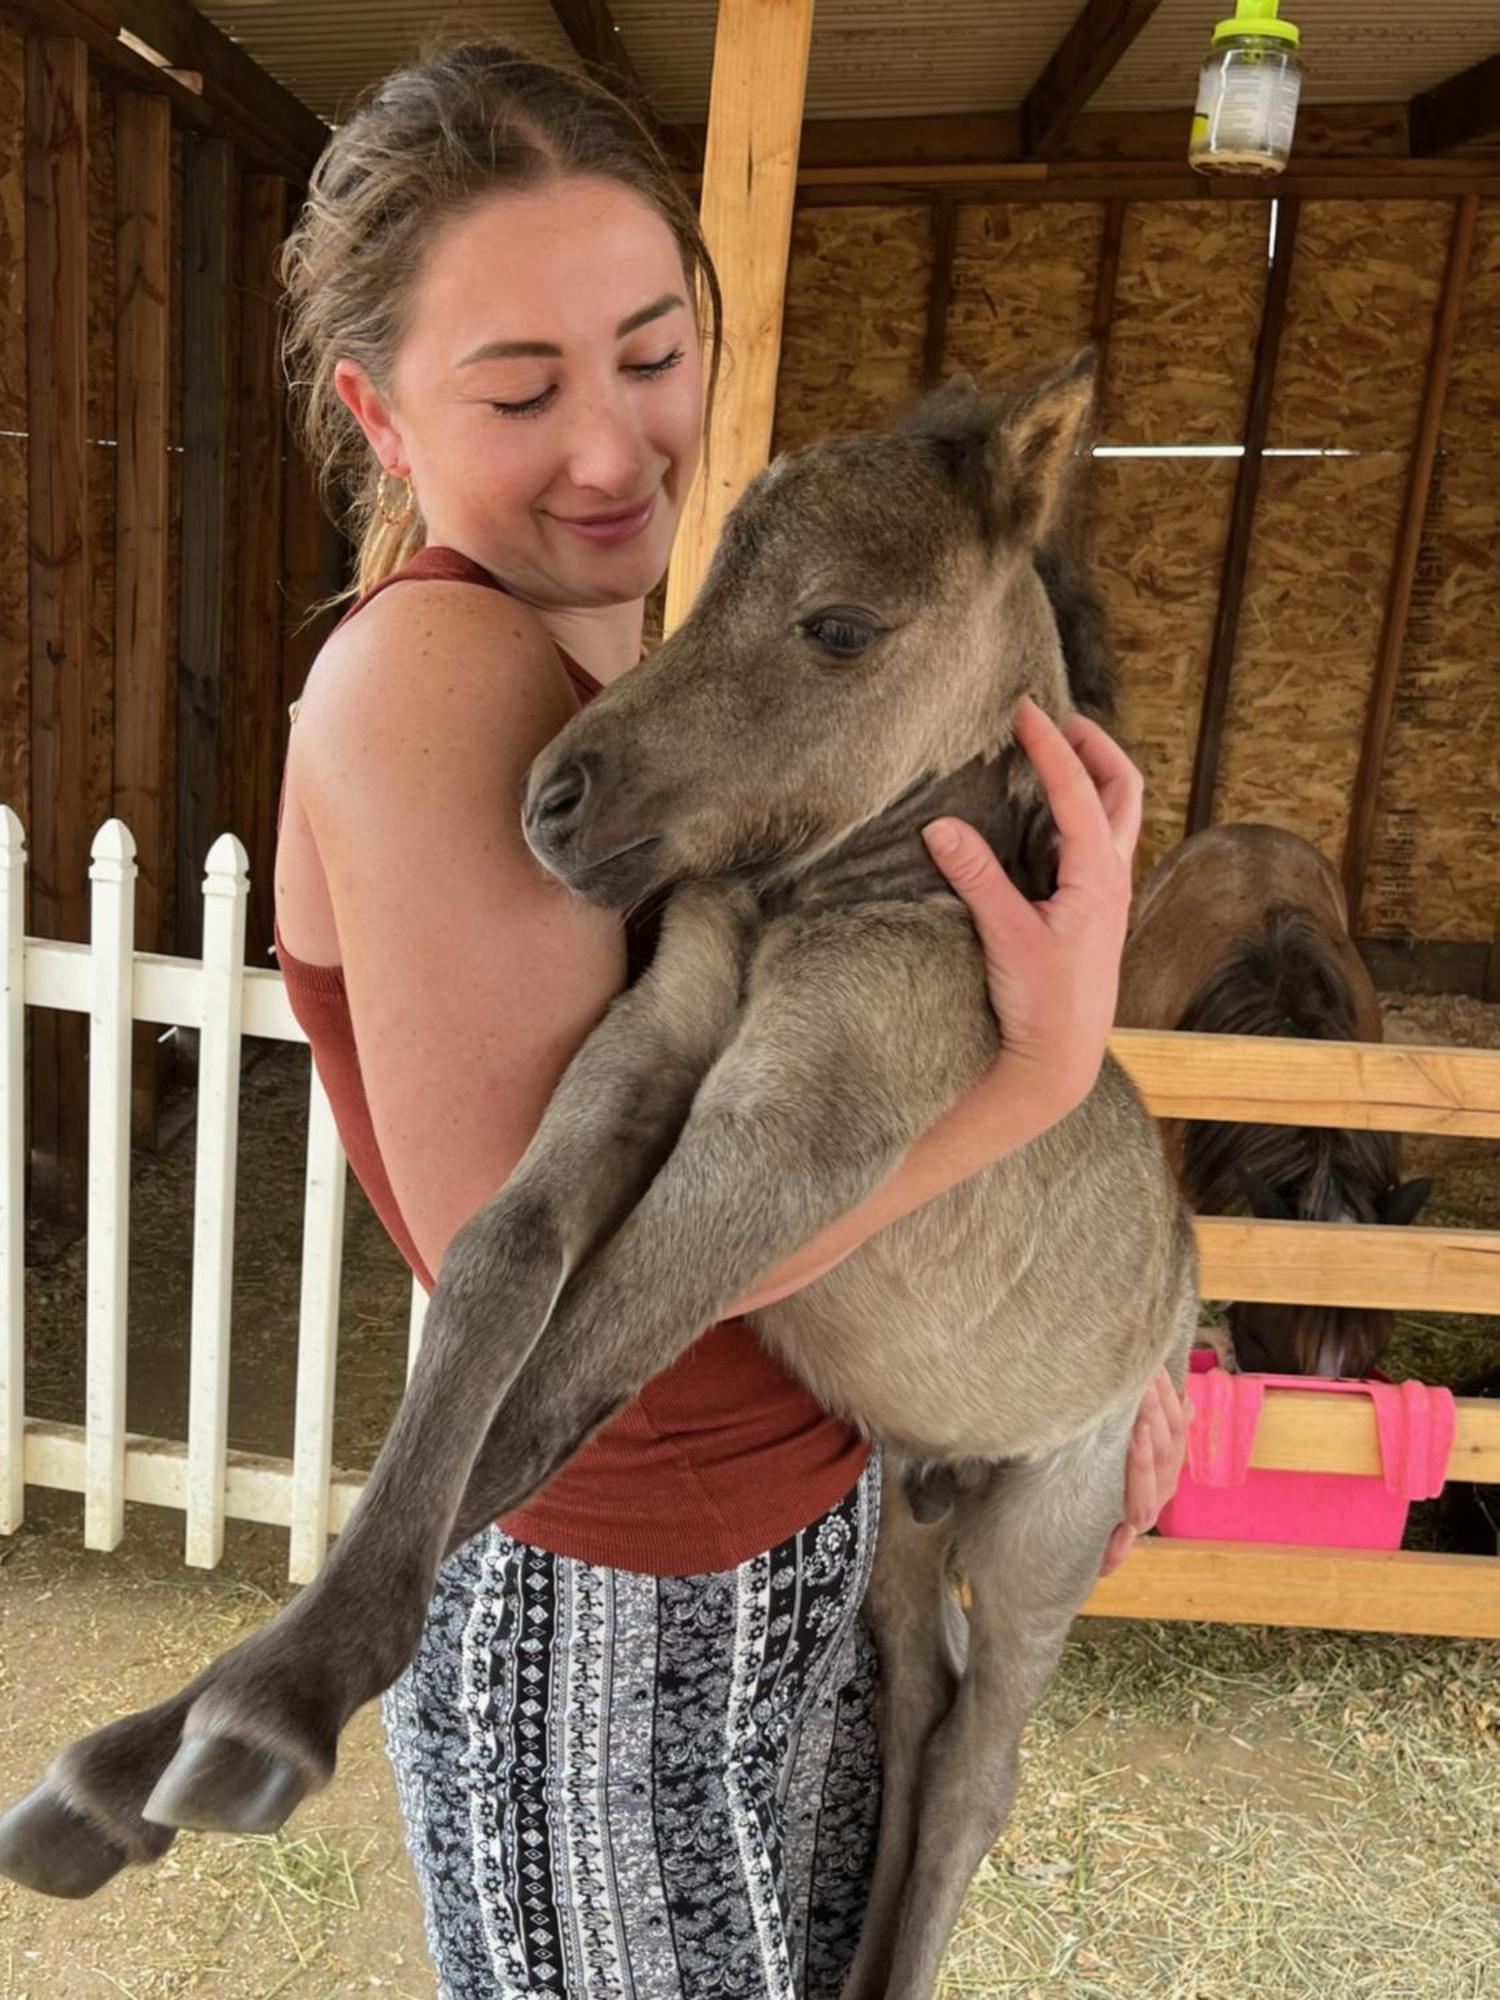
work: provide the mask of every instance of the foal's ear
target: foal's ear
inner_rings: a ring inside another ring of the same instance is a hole
[[[1097,357],[1093,347],[1084,348],[1062,369],[1029,387],[1004,410],[990,438],[988,453],[992,485],[1003,522],[1037,544],[1046,541],[1061,517],[1079,448],[1086,434],[1096,393]]]
[[[1377,1220],[1388,1225],[1405,1225],[1413,1221],[1431,1192],[1431,1179],[1421,1178],[1392,1187],[1381,1196],[1377,1204]]]
[[[1238,1165],[1234,1173],[1253,1216],[1260,1219],[1275,1220],[1295,1220],[1294,1211],[1278,1191],[1270,1183]]]

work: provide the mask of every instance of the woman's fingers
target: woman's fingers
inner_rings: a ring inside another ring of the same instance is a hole
[[[1138,1413],[1127,1454],[1125,1506],[1125,1520],[1114,1530],[1100,1573],[1107,1576],[1122,1563],[1137,1538],[1156,1524],[1159,1514],[1176,1489],[1185,1457],[1191,1406],[1178,1393],[1166,1369],[1162,1367],[1150,1382]]]
[[[1122,1523],[1115,1529],[1099,1571],[1101,1578],[1109,1575],[1121,1565],[1133,1547],[1137,1538],[1134,1530],[1128,1524]]]
[[[1096,723],[1075,714],[1063,730],[1028,696],[1019,701],[1014,716],[1017,737],[1041,779],[1060,833],[1059,886],[1096,881],[1113,860],[1129,863],[1140,831],[1143,789],[1141,775],[1124,751]]]
[[[1113,841],[1110,825],[1091,773],[1058,727],[1029,696],[1021,698],[1014,715],[1017,738],[1040,777],[1061,836],[1060,881],[1065,871],[1085,876],[1097,871],[1108,855]]]
[[[1038,921],[1033,905],[1009,879],[986,840],[962,819],[942,818],[923,827],[923,837],[937,866],[967,905],[987,952],[993,955],[1003,951],[1005,944]]]
[[[1071,717],[1063,732],[1092,780],[1109,823],[1116,851],[1126,862],[1132,858],[1141,828],[1144,790],[1144,777],[1125,751],[1093,720],[1077,714]]]

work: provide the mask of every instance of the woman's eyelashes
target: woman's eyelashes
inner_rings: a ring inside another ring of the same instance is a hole
[[[508,417],[524,418],[542,414],[556,398],[557,388],[555,384],[526,401],[511,402],[489,399],[489,406],[493,411]],[[664,375],[681,363],[685,353],[684,348],[678,347],[656,361],[628,364],[625,372],[643,380],[653,380]]]

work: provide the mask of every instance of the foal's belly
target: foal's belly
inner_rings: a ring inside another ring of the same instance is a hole
[[[1193,1315],[1191,1253],[1157,1140],[1147,1129],[1140,1151],[1115,1139],[1092,1157],[1075,1132],[1056,1131],[882,1232],[814,1285],[755,1316],[759,1335],[825,1404],[877,1436],[936,1459],[1031,1457],[1085,1434],[1117,1409],[1134,1407],[1153,1371],[1178,1346]]]

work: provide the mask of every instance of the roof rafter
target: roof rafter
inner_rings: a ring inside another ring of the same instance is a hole
[[[1161,0],[1088,0],[1023,101],[1020,116],[1022,155],[1026,158],[1044,157],[1055,147],[1159,7]]]
[[[1500,52],[1448,78],[1433,88],[1412,98],[1409,109],[1412,153],[1424,155],[1435,154],[1500,131]]]
[[[633,101],[644,97],[643,86],[606,0],[551,0],[552,9],[563,31],[584,63]]]

